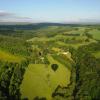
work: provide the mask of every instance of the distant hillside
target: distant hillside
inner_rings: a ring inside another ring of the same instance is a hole
[[[69,24],[55,23],[32,23],[34,24],[30,23],[32,24],[28,23],[0,23],[0,30],[4,30],[7,29],[5,30],[9,29],[22,30],[26,30],[37,29],[50,26],[75,26],[73,27],[79,26],[83,26],[80,24]]]

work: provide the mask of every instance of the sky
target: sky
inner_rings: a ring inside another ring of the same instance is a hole
[[[96,23],[100,22],[100,0],[0,0],[0,22],[30,22],[34,23],[41,22],[52,22],[69,23],[73,23],[96,22]]]

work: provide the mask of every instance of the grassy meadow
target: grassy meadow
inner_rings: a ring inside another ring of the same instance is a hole
[[[20,56],[16,56],[8,52],[0,50],[0,60],[4,61],[13,62],[20,62],[25,59],[24,57]]]
[[[52,100],[52,92],[54,92],[54,91],[58,85],[65,86],[67,86],[70,82],[70,77],[71,73],[70,70],[69,70],[63,65],[54,59],[49,55],[48,56],[48,60],[50,61],[50,65],[38,64],[30,64],[26,71],[25,75],[24,76],[24,81],[23,79],[22,84],[20,88],[21,88],[22,97],[28,97],[29,99],[30,100],[31,100],[37,96],[42,97],[46,97],[47,99],[48,100]],[[54,64],[52,63],[58,64],[59,67],[58,68],[54,73],[53,69],[52,71],[51,64]]]

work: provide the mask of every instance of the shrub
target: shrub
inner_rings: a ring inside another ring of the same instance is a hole
[[[56,71],[58,69],[58,65],[56,64],[52,64],[51,67],[53,70],[54,71]]]

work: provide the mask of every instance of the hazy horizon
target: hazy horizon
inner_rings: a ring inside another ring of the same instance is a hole
[[[28,0],[9,0],[11,1],[4,0],[0,0],[0,23],[7,22],[21,22],[38,23],[44,22],[65,23],[100,23],[100,1],[98,0],[80,0],[74,1],[76,0]]]

